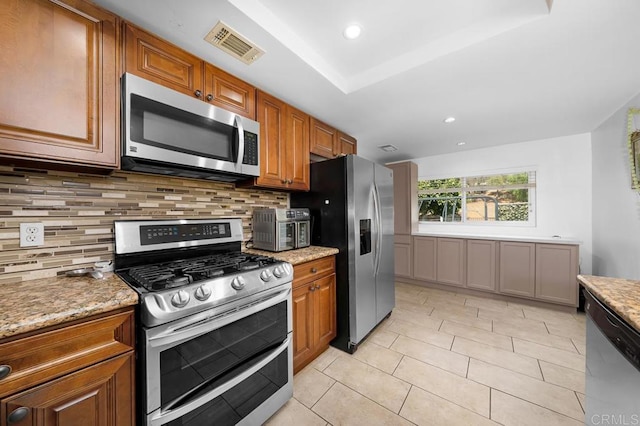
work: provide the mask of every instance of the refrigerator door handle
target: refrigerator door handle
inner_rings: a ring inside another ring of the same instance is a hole
[[[374,212],[375,223],[376,227],[375,255],[374,260],[374,276],[377,276],[378,274],[380,262],[381,236],[382,229],[381,222],[381,209],[378,188],[374,181],[373,186]]]

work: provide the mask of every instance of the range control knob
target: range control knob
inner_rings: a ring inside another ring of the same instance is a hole
[[[260,276],[261,280],[267,282],[273,278],[273,276],[269,270],[263,270],[260,274]]]
[[[240,276],[233,278],[233,280],[231,282],[231,286],[236,290],[242,290],[245,286],[246,282],[244,278],[241,276]]]
[[[171,301],[172,305],[179,308],[184,306],[188,303],[190,298],[189,294],[185,291],[184,290],[180,290],[171,297]]]
[[[211,295],[211,290],[208,286],[204,285],[197,288],[194,293],[195,298],[200,301],[204,301],[208,299]]]
[[[273,273],[277,278],[281,278],[290,274],[291,273],[290,269],[289,264],[285,264],[277,266],[273,269]]]

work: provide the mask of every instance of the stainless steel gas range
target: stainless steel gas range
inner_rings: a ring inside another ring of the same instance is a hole
[[[241,253],[242,224],[240,219],[121,221],[115,221],[115,272],[140,294],[138,346],[138,402],[141,425],[260,425],[283,405],[292,395],[292,321],[291,288],[293,269],[290,264],[266,257]]]

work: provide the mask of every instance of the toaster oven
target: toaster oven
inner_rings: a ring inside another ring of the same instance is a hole
[[[306,247],[310,245],[310,214],[309,209],[303,208],[288,209],[280,208],[261,208],[253,210],[253,248],[277,252],[282,251]]]

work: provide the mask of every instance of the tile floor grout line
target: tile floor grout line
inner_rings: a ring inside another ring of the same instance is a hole
[[[550,408],[528,400],[518,396],[499,389],[494,389],[497,391],[505,394],[530,404],[542,408],[546,410],[567,418],[581,422],[585,421],[583,420],[585,419],[576,419],[576,418],[559,412]]]

